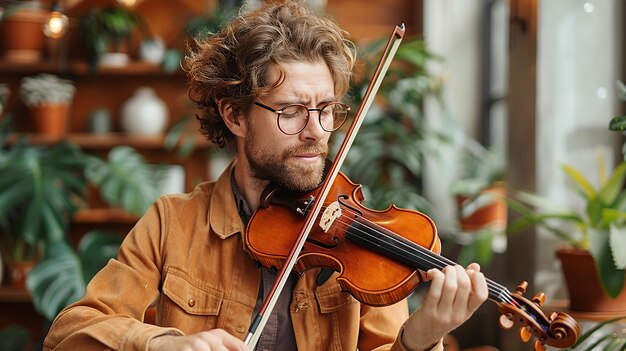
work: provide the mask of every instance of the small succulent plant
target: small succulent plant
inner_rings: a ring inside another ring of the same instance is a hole
[[[75,87],[72,81],[63,79],[55,75],[49,74],[40,74],[36,76],[23,78],[21,84],[20,91],[22,99],[28,107],[34,107],[41,104],[60,104],[69,103],[72,99],[75,91]]]

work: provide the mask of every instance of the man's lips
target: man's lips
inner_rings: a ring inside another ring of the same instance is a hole
[[[321,157],[321,154],[296,154],[298,155],[294,155],[293,157],[306,160],[311,160],[316,159]]]

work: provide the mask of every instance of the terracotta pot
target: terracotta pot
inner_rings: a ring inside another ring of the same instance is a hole
[[[14,8],[6,8],[7,14],[6,18],[0,21],[0,42],[3,48],[3,57],[8,61],[26,63],[36,62],[42,60],[45,44],[45,37],[42,29],[43,25],[48,19],[49,12],[41,8],[34,7]]]
[[[65,137],[68,127],[68,104],[41,104],[31,109],[32,113],[34,129],[37,133],[41,134],[53,140],[59,140]]]
[[[462,231],[474,231],[486,228],[505,229],[507,222],[507,206],[505,201],[506,191],[506,187],[504,182],[496,182],[491,186],[481,191],[480,194],[494,195],[488,198],[489,202],[485,204],[481,204],[479,208],[464,217],[460,215],[459,224]],[[462,209],[465,206],[467,201],[471,201],[470,197],[458,195],[457,198],[457,203],[460,214]]]
[[[568,290],[570,305],[570,310],[574,311],[587,312],[619,313],[626,314],[626,289],[624,289],[616,299],[611,299],[602,289],[596,270],[593,258],[588,251],[574,248],[561,248],[556,251],[557,256],[560,260],[562,265],[562,269]]]
[[[35,265],[35,261],[15,261],[7,264],[7,279],[8,283],[11,287],[20,288],[26,288],[26,279],[29,273]]]

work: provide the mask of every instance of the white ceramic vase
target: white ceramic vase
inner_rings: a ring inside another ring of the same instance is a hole
[[[124,131],[131,134],[150,136],[162,134],[167,124],[169,117],[167,106],[155,93],[153,89],[148,87],[141,87],[136,90],[136,93],[123,104],[121,112],[121,126]]]

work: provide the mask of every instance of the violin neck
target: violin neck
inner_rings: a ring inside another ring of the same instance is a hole
[[[441,270],[447,266],[457,265],[457,263],[443,256],[437,254],[417,244],[382,227],[372,228],[370,225],[355,221],[350,226],[345,237],[349,240],[364,247],[368,248],[413,268],[423,271],[427,271],[434,268]],[[510,293],[506,287],[489,279],[486,279],[490,299],[497,303],[505,302],[510,300]]]

